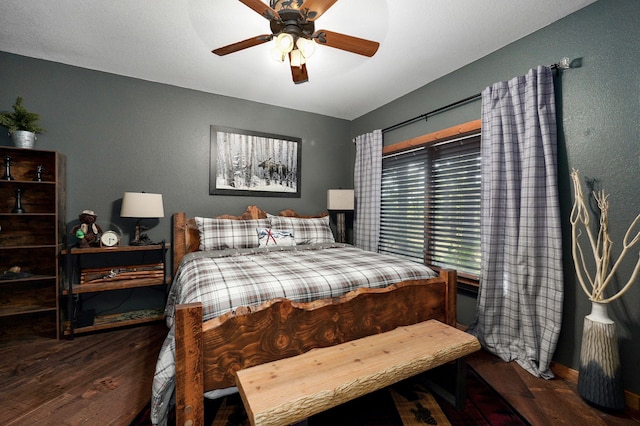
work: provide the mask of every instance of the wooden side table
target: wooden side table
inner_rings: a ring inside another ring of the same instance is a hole
[[[163,319],[167,284],[168,283],[165,256],[171,245],[164,243],[142,246],[130,246],[73,248],[65,249],[62,253],[66,258],[65,284],[61,295],[67,298],[67,313],[62,334],[73,338],[76,333],[83,333],[150,322]],[[132,310],[115,314],[98,316],[80,315],[82,304],[81,296],[87,294],[143,287],[162,287],[165,294],[163,305],[153,309]],[[99,267],[93,266],[100,257]]]

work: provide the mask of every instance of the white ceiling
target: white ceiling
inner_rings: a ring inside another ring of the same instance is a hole
[[[0,5],[0,50],[21,55],[187,88],[347,119],[354,119],[537,30],[595,1],[583,0],[339,0],[316,21],[316,29],[325,29],[380,42],[379,52],[370,58],[319,45],[307,64],[310,81],[296,86],[292,81],[288,64],[275,62],[269,55],[270,42],[222,57],[210,53],[212,49],[262,34],[270,33],[268,21],[237,0],[1,0]]]

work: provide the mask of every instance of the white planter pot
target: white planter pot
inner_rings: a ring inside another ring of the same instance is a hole
[[[578,382],[578,393],[587,401],[599,407],[614,410],[621,410],[625,408],[625,403],[621,372],[616,325],[608,316],[607,309],[607,304],[592,302],[592,312],[585,317],[584,321]]]
[[[36,135],[35,133],[22,130],[16,130],[11,133],[12,140],[15,147],[32,149],[35,145]]]

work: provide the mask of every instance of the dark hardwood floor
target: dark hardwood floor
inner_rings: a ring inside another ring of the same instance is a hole
[[[150,399],[151,382],[159,350],[166,334],[166,326],[161,321],[149,325],[94,334],[77,336],[74,340],[60,340],[41,338],[28,342],[0,343],[0,425],[128,425]]]
[[[31,341],[0,342],[0,425],[128,425],[149,400],[152,378],[158,353],[166,332],[163,322],[150,325],[80,336],[73,340],[36,339]],[[468,357],[469,365],[497,390],[533,425],[619,425],[640,424],[638,413],[616,414],[603,413],[589,406],[577,395],[575,384],[562,379],[546,380],[534,378],[515,363],[506,363],[482,351]]]
[[[468,363],[476,372],[508,401],[511,405],[533,425],[629,425],[640,424],[640,413],[629,410],[625,413],[608,413],[600,411],[590,406],[578,395],[575,383],[561,378],[561,374],[556,374],[556,378],[552,380],[547,380],[534,377],[514,362],[506,363],[494,356],[484,351],[480,351],[468,356]]]

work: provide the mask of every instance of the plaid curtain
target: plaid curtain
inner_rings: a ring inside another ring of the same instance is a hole
[[[557,342],[561,326],[563,295],[562,245],[557,174],[557,132],[552,69],[540,66],[524,75],[505,82],[497,82],[482,92],[482,134],[481,141],[482,169],[481,278],[475,319],[468,332],[478,337],[483,347],[506,361],[516,361],[534,376],[552,379],[553,375],[549,367]]]
[[[354,191],[356,203],[354,218],[354,226],[355,246],[365,250],[377,252],[380,230],[381,184],[383,135],[381,130],[375,130],[371,133],[360,135],[353,140],[356,146],[356,155],[354,177]]]

